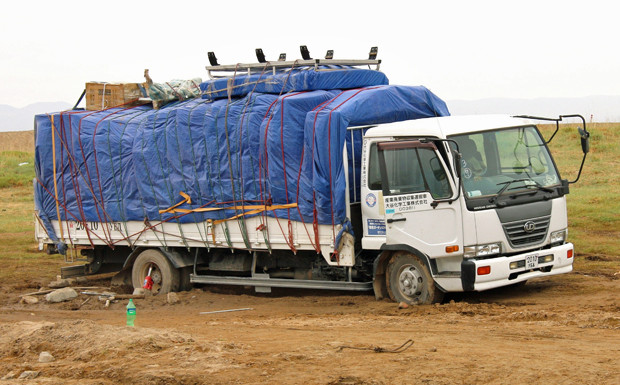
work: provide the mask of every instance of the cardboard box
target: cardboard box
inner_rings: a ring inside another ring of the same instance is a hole
[[[138,83],[114,83],[90,82],[86,84],[86,110],[100,110],[118,106],[128,107],[139,103],[137,100],[143,96]]]

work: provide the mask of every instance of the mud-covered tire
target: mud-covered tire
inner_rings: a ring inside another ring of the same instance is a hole
[[[132,272],[132,283],[134,288],[140,288],[143,286],[145,277],[148,275],[149,269],[152,266],[151,276],[153,280],[153,287],[151,291],[154,295],[177,291],[179,290],[180,282],[179,272],[163,254],[159,250],[149,249],[142,252],[136,259],[133,265]]]
[[[437,288],[431,275],[426,265],[418,256],[404,252],[399,252],[392,256],[388,263],[386,271],[386,282],[387,290],[391,299],[397,302],[403,302],[411,305],[420,304],[428,304],[441,302],[444,293]]]
[[[180,280],[179,291],[188,291],[192,290],[193,285],[190,281],[190,276],[193,272],[193,266],[188,266],[179,269]]]

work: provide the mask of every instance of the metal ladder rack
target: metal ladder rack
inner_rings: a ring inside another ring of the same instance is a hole
[[[214,52],[209,52],[209,60],[211,65],[205,67],[210,79],[233,76],[229,74],[223,75],[215,75],[214,72],[232,72],[236,73],[247,72],[247,76],[253,73],[258,73],[270,71],[275,75],[278,69],[285,69],[302,68],[313,69],[316,71],[328,71],[335,68],[320,68],[326,66],[347,66],[351,67],[368,66],[375,66],[375,71],[380,69],[381,59],[376,59],[377,51],[376,47],[371,48],[371,52],[368,59],[355,60],[333,59],[333,51],[329,50],[325,59],[317,59],[309,58],[309,54],[306,47],[301,45],[303,59],[285,61],[286,54],[281,54],[279,60],[275,61],[266,61],[261,49],[255,49],[259,63],[241,63],[229,65],[218,65]]]

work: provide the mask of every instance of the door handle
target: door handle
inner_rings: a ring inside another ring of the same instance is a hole
[[[406,217],[400,217],[402,218],[397,218],[395,219],[391,218],[387,219],[387,223],[391,223],[401,221],[406,221]]]

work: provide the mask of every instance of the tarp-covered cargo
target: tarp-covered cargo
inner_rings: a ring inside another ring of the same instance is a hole
[[[36,167],[35,198],[40,217],[53,240],[57,239],[48,221],[58,219],[83,222],[174,221],[181,223],[232,218],[245,212],[311,223],[336,225],[346,222],[345,176],[342,150],[347,146],[350,201],[359,201],[359,188],[362,130],[346,130],[350,127],[444,115],[448,114],[446,104],[424,87],[390,86],[383,74],[377,71],[362,70],[321,71],[305,70],[265,77],[268,81],[258,81],[255,75],[213,80],[201,84],[204,97],[169,104],[158,110],[145,106],[94,111],[77,110],[36,116]],[[251,210],[260,205],[270,206],[265,210]],[[174,210],[165,210],[180,203]]]

